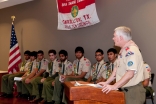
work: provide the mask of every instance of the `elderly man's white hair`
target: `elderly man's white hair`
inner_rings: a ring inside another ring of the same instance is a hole
[[[127,41],[132,39],[131,33],[131,29],[125,26],[121,26],[116,28],[114,29],[116,30],[114,30],[117,36],[122,36],[126,41],[127,39]]]

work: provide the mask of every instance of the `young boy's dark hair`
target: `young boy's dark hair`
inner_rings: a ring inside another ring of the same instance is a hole
[[[33,57],[37,58],[37,52],[36,51],[32,51],[30,54],[30,56],[35,56]]]
[[[110,48],[107,52],[107,53],[112,52],[115,54],[117,54],[117,50],[114,48]]]
[[[59,55],[62,54],[65,56],[69,56],[68,55],[67,51],[63,50],[60,50]]]
[[[48,54],[53,53],[55,56],[57,54],[55,50],[52,49],[48,51]]]
[[[95,53],[100,52],[103,56],[104,53],[102,49],[97,49]]]
[[[83,54],[84,54],[84,50],[83,47],[78,46],[77,48],[76,46],[75,53],[79,51]]]
[[[39,54],[45,55],[43,54],[45,53],[41,50],[40,50],[36,53]]]
[[[31,52],[28,50],[27,50],[23,53],[29,55],[29,57]]]

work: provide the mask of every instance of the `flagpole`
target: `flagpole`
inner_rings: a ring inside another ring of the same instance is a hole
[[[12,21],[12,25],[15,19],[15,16],[11,16]]]

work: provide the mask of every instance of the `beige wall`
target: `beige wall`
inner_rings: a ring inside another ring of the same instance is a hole
[[[15,21],[15,27],[17,36],[22,53],[23,52],[28,49],[32,51],[33,50],[37,50],[41,49],[45,51],[45,55],[47,58],[47,51],[52,48],[58,51],[61,49],[66,49],[69,54],[69,58],[72,62],[74,59],[74,50],[76,46],[83,46],[85,50],[85,56],[93,62],[91,63],[95,62],[94,57],[94,53],[96,49],[101,48],[106,52],[110,47],[113,47],[113,43],[112,38],[114,28],[121,25],[129,26],[132,30],[133,40],[137,43],[141,50],[143,55],[144,60],[151,66],[152,72],[156,72],[155,67],[156,51],[155,47],[156,41],[155,42],[156,35],[155,37],[156,31],[156,12],[155,14],[156,6],[156,0],[96,0],[97,11],[101,22],[93,26],[81,29],[69,31],[57,31],[57,9],[55,0],[35,0],[35,1],[8,8],[0,10],[0,53],[1,51],[0,58],[0,70],[7,70],[10,38],[11,25],[11,21],[10,16],[15,15],[17,19]],[[156,88],[156,83],[154,83],[154,87]],[[107,60],[107,57],[104,58]]]

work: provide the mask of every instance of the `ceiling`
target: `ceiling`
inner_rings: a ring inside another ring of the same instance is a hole
[[[12,6],[19,4],[21,4],[27,2],[32,1],[34,0],[0,0],[0,9]]]

